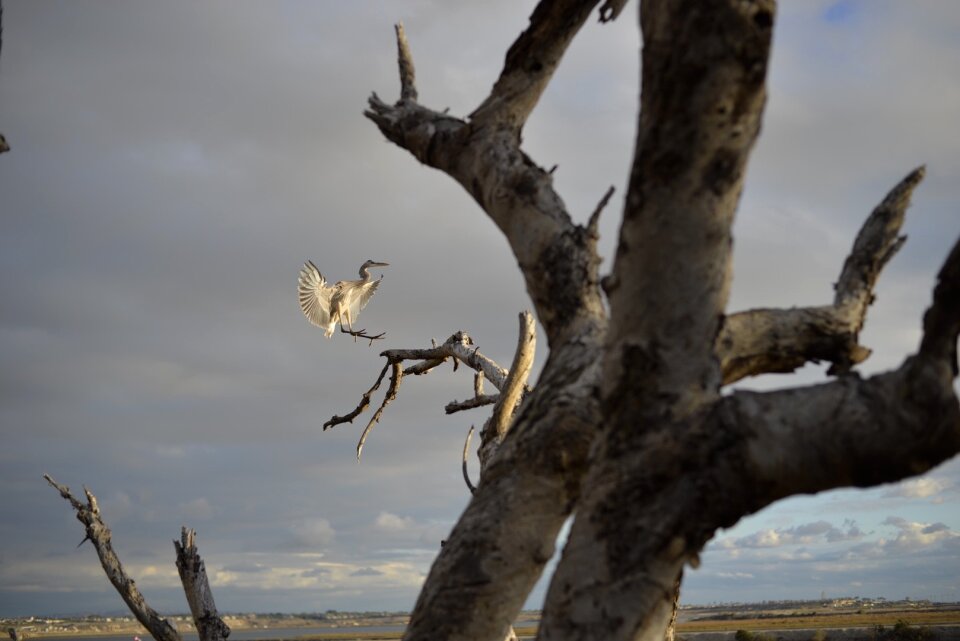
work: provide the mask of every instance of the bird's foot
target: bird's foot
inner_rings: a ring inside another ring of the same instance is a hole
[[[365,329],[353,330],[348,329],[342,331],[354,337],[354,342],[356,342],[358,337],[369,341],[368,346],[372,344],[374,340],[382,340],[385,336],[385,332],[373,335],[367,333]]]

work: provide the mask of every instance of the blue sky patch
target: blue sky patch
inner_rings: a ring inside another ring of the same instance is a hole
[[[856,19],[860,12],[860,2],[857,0],[840,0],[833,3],[826,8],[822,14],[822,18],[826,23],[841,25],[851,24]]]

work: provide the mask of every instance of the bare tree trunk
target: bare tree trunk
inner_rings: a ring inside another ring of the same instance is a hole
[[[431,570],[414,611],[406,639],[502,639],[550,555],[560,525],[576,506],[574,526],[549,590],[539,637],[545,639],[662,639],[673,628],[681,573],[718,529],[786,495],[854,484],[871,485],[919,473],[960,451],[960,414],[953,388],[960,309],[960,249],[954,249],[941,274],[919,353],[895,372],[864,380],[845,374],[871,354],[858,340],[878,274],[904,241],[898,234],[911,192],[923,176],[922,168],[908,175],[867,219],[840,275],[832,304],[811,308],[749,310],[727,316],[732,226],[750,151],[760,128],[775,7],[773,0],[642,1],[643,81],[636,150],[613,273],[602,281],[611,305],[608,320],[597,289],[596,211],[585,226],[573,224],[547,173],[520,150],[521,130],[569,44],[597,2],[562,0],[538,3],[527,28],[509,49],[499,80],[467,121],[419,105],[409,44],[398,27],[401,99],[392,106],[373,96],[367,113],[388,139],[457,180],[503,232],[516,257],[552,350],[542,374]],[[839,379],[827,385],[773,393],[720,395],[721,386],[751,375],[791,371],[812,360],[828,360]],[[601,22],[617,17],[625,3],[617,0],[600,7]],[[897,432],[906,443],[885,440]]]
[[[200,641],[223,641],[230,635],[230,629],[218,614],[206,573],[204,563],[199,555],[195,542],[196,532],[183,526],[180,541],[174,541],[177,556],[176,563],[189,606],[193,617]]]

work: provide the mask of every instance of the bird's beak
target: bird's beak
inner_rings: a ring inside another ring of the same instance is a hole
[[[374,262],[373,265],[376,266],[389,266],[389,263],[381,262]]]

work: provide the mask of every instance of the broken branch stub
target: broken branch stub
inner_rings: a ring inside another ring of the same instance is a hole
[[[180,541],[174,540],[176,555],[176,563],[183,587],[195,624],[200,641],[225,641],[232,631],[218,614],[205,569],[205,565],[198,552],[195,542],[196,532],[183,526]]]
[[[70,502],[76,513],[76,518],[84,525],[87,537],[95,547],[106,575],[132,613],[157,641],[182,641],[180,634],[168,620],[163,618],[147,604],[142,594],[136,586],[134,580],[127,575],[118,557],[112,547],[110,530],[102,520],[95,496],[89,489],[85,488],[87,503],[83,504],[72,495],[68,487],[60,484],[45,473],[44,477],[50,485],[57,489],[63,498]]]

